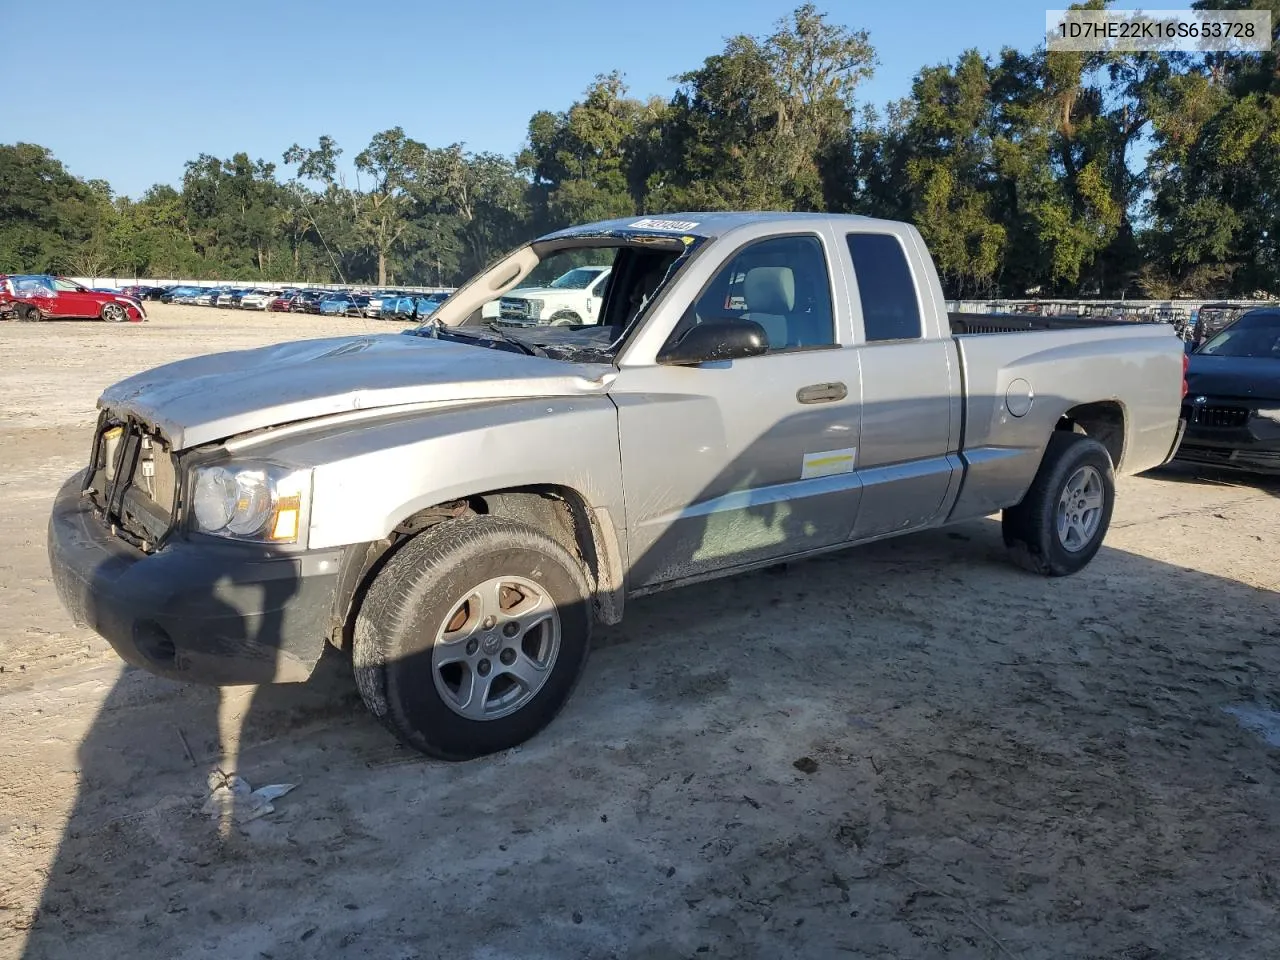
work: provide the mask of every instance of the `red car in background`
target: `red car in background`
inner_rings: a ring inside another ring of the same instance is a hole
[[[281,294],[267,303],[267,311],[289,312],[296,293],[292,292],[287,292]]]
[[[146,320],[146,313],[139,300],[119,293],[94,291],[66,278],[48,275],[0,275],[0,301],[5,302],[5,309],[20,320],[35,321],[46,319],[101,319],[108,322],[140,322]]]

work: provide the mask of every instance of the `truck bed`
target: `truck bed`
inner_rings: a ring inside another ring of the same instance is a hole
[[[1050,317],[1020,314],[997,314],[950,312],[948,317],[952,333],[956,335],[1007,333],[1026,331],[1036,331],[1097,328],[1112,328],[1143,323],[1159,323],[1157,320],[1131,320],[1119,319]]]

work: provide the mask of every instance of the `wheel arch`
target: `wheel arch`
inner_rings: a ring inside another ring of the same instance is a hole
[[[340,570],[329,639],[335,645],[349,650],[356,616],[369,586],[385,564],[406,543],[425,530],[462,516],[491,515],[518,520],[549,534],[582,562],[592,592],[595,615],[600,622],[614,625],[622,619],[625,581],[617,528],[607,510],[593,508],[578,490],[559,484],[534,484],[490,490],[420,509],[400,520],[387,538],[347,549]]]
[[[1128,416],[1124,406],[1119,400],[1107,400],[1075,405],[1063,412],[1054,429],[1061,431],[1081,433],[1101,443],[1107,450],[1116,473],[1120,473],[1127,445]]]

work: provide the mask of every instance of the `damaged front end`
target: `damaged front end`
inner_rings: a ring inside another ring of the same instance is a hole
[[[145,553],[152,553],[161,547],[174,528],[178,512],[180,484],[176,459],[164,437],[157,431],[130,417],[121,417],[106,409],[100,415],[81,495],[91,503],[95,517],[115,535]]]

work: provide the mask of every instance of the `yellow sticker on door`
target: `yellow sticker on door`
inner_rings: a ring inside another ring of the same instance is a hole
[[[856,458],[856,447],[804,454],[801,479],[809,479],[853,472]]]

